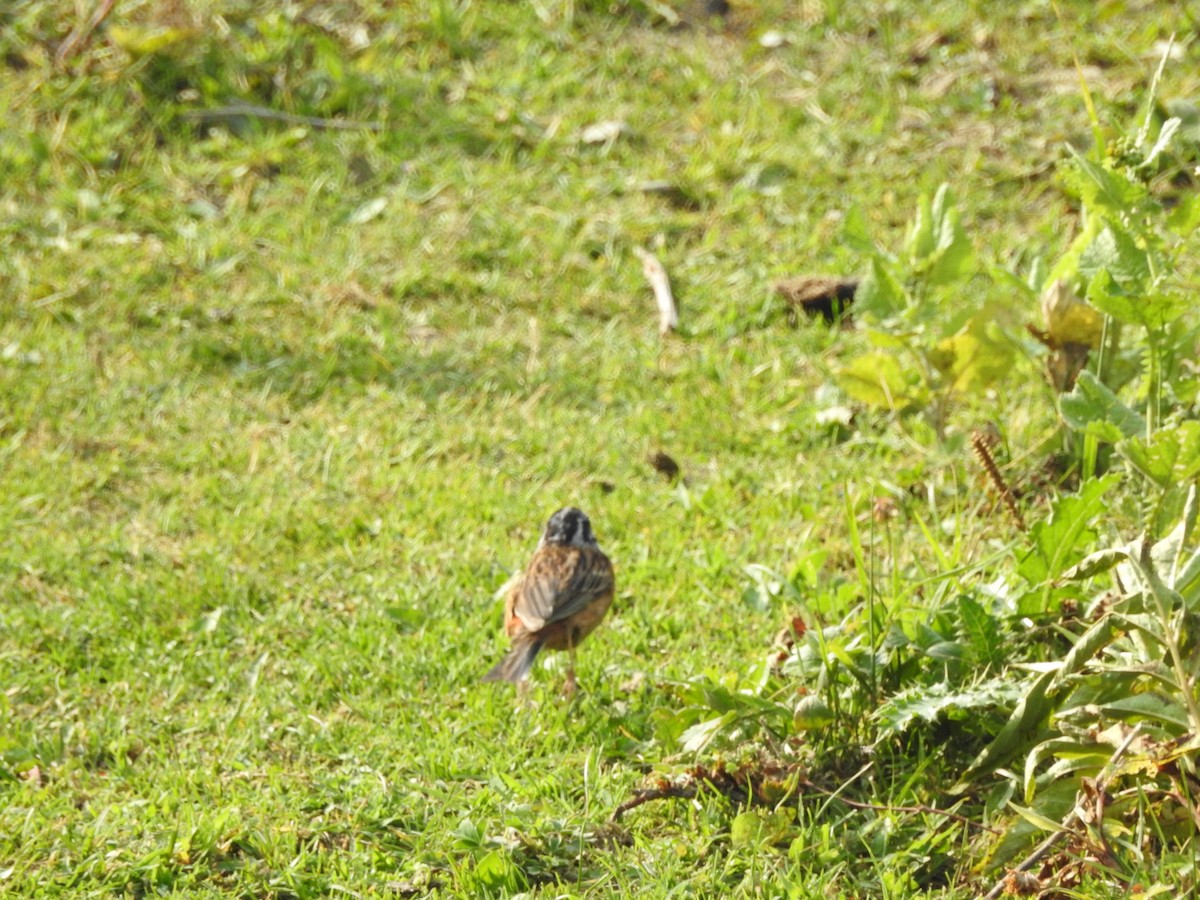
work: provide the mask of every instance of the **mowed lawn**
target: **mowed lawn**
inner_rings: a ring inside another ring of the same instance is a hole
[[[1054,163],[1092,138],[1080,74],[1109,129],[1133,122],[1171,32],[1181,35],[1163,76],[1164,97],[1200,94],[1195,9],[1167,2],[941,3],[737,3],[727,20],[675,5],[688,21],[674,28],[660,4],[573,2],[122,2],[56,62],[66,34],[93,14],[88,4],[12,0],[0,12],[0,891],[16,896],[595,896],[908,896],[920,889],[977,896],[976,830],[903,813],[805,800],[767,841],[730,829],[741,806],[715,791],[646,805],[608,822],[649,773],[678,773],[716,751],[685,752],[672,721],[683,681],[702,674],[733,687],[754,682],[791,617],[832,625],[862,602],[866,571],[898,614],[922,616],[920,581],[936,571],[935,532],[948,558],[977,562],[1018,539],[964,445],[972,427],[997,422],[1026,476],[1042,465],[1058,419],[1038,361],[1020,355],[1002,388],[956,399],[943,442],[918,418],[864,410],[841,393],[833,373],[869,345],[862,332],[791,319],[772,282],[803,273],[859,274],[865,262],[839,236],[856,207],[882,245],[899,248],[920,196],[950,182],[982,264],[1020,272],[1063,251],[1078,225]],[[534,670],[531,703],[479,679],[506,651],[497,591],[528,558],[551,511],[581,506],[618,571],[614,610],[579,654],[580,695],[559,698],[566,660],[548,653]],[[854,781],[854,797],[877,806],[935,804],[955,775],[937,742],[879,749],[883,762]],[[635,247],[652,250],[668,270],[680,305],[680,329],[664,338]],[[1035,306],[991,282],[981,286],[1019,322],[1037,320]],[[854,748],[822,784],[853,776],[871,755]],[[683,474],[668,480],[648,460],[663,451]],[[871,517],[879,497],[896,505],[896,519]]]

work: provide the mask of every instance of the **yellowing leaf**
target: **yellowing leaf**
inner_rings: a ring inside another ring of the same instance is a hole
[[[806,730],[825,727],[833,723],[834,719],[833,712],[823,700],[816,694],[810,694],[801,698],[795,708],[793,716],[793,726],[798,730]]]
[[[960,332],[939,342],[935,348],[941,355],[935,363],[948,378],[952,390],[961,393],[968,393],[992,386],[1009,373],[1012,361],[1012,346],[994,331],[993,318],[985,312],[971,319]]]
[[[1032,808],[1024,807],[1010,801],[1009,807],[1038,830],[1054,833],[1060,832],[1064,830],[1062,825],[1042,815]]]
[[[852,398],[872,406],[900,411],[923,406],[928,402],[928,394],[917,372],[905,372],[894,357],[882,352],[874,352],[857,357],[838,371],[838,379],[841,386]]]
[[[1065,281],[1055,279],[1041,296],[1041,308],[1046,331],[1059,346],[1071,343],[1085,345],[1092,348],[1099,348],[1104,322],[1101,313],[1080,299]]]
[[[114,25],[108,27],[107,34],[114,44],[136,59],[160,53],[191,41],[201,34],[199,30],[187,28],[170,28],[164,29]]]
[[[786,810],[779,810],[768,812],[757,810],[749,810],[736,815],[730,824],[730,842],[735,847],[751,847],[775,844],[789,837],[795,820],[794,814]]]

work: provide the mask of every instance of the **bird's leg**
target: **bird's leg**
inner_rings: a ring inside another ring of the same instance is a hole
[[[569,647],[569,655],[570,659],[567,673],[566,682],[563,689],[563,695],[569,698],[573,697],[577,691],[578,687],[575,670],[576,652],[574,645]]]
[[[517,682],[516,690],[516,694],[519,705],[528,707],[527,706],[531,705],[531,680],[528,678],[524,678]]]

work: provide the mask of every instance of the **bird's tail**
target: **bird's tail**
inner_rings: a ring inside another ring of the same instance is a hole
[[[535,659],[543,644],[543,640],[534,635],[524,634],[515,638],[512,648],[502,661],[495,666],[483,677],[482,681],[489,682],[504,680],[516,684],[527,678]]]

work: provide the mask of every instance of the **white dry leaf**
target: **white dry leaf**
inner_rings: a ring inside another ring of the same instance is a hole
[[[586,144],[602,144],[615,142],[618,138],[630,132],[629,126],[622,120],[605,120],[585,127],[580,133],[580,140]]]
[[[353,225],[359,225],[364,224],[379,216],[387,206],[389,199],[385,196],[380,196],[367,201],[354,210],[348,218],[347,223]]]
[[[840,405],[835,405],[816,411],[815,420],[819,426],[838,425],[844,427],[849,427],[854,417],[854,411],[848,407]]]
[[[1174,38],[1167,40],[1162,40],[1156,41],[1152,48],[1153,54],[1161,58],[1164,57],[1172,61],[1177,61],[1183,59],[1185,55],[1185,49],[1183,45],[1175,42]]]
[[[659,333],[664,336],[678,327],[678,313],[671,289],[668,275],[662,263],[650,252],[641,248],[634,248],[634,252],[641,260],[644,274],[653,289],[659,312]]]

